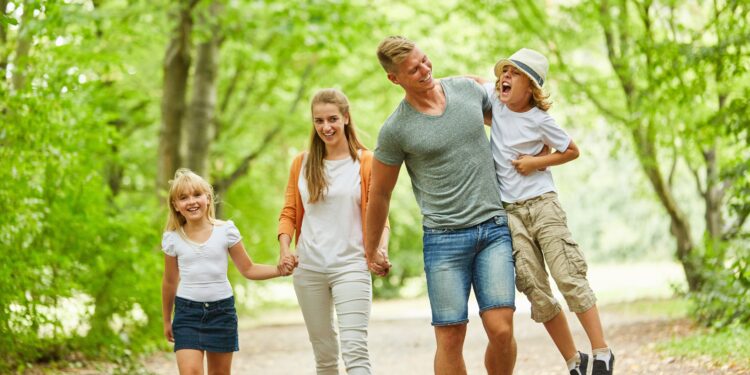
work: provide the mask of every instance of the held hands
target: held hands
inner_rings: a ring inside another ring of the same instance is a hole
[[[288,276],[292,274],[294,269],[298,266],[298,256],[289,252],[285,252],[281,254],[277,267],[278,272],[282,276]]]
[[[392,265],[389,260],[387,253],[387,249],[379,248],[376,252],[371,259],[367,259],[369,269],[374,273],[379,276],[386,276],[389,272]]]

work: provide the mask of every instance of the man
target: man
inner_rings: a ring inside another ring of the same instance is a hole
[[[378,57],[390,81],[402,87],[405,97],[380,130],[372,171],[370,194],[366,219],[366,254],[371,270],[380,275],[386,274],[390,266],[387,259],[376,249],[387,217],[391,194],[397,180],[401,164],[405,163],[411,179],[413,191],[423,215],[425,270],[437,344],[434,365],[436,374],[466,374],[462,351],[468,319],[468,296],[473,285],[484,327],[489,339],[485,355],[485,365],[489,374],[511,374],[515,363],[516,351],[513,333],[514,294],[515,290],[511,238],[498,190],[489,143],[484,128],[483,112],[491,110],[489,97],[481,86],[467,78],[433,80],[431,61],[413,42],[400,36],[392,36],[383,40],[378,48]]]

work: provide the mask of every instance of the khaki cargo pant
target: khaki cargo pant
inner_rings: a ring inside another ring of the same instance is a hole
[[[552,293],[545,264],[572,312],[583,313],[595,305],[596,298],[586,278],[587,266],[583,254],[578,245],[573,239],[567,225],[567,219],[555,192],[549,192],[532,199],[510,204],[504,203],[507,212],[512,236],[516,271],[516,285],[519,291],[526,295],[531,304],[531,316],[533,320],[544,323],[555,317],[561,310],[561,306]]]

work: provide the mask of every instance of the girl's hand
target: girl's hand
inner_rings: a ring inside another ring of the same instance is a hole
[[[172,326],[171,322],[165,322],[164,325],[164,334],[168,342],[174,343],[174,339],[173,335]]]

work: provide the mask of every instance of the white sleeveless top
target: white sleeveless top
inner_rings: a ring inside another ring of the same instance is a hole
[[[195,242],[186,237],[181,228],[177,230],[163,233],[162,249],[168,256],[177,257],[180,279],[176,295],[179,297],[198,302],[210,302],[232,297],[233,291],[227,277],[228,259],[228,249],[238,243],[242,238],[239,231],[231,220],[229,221],[216,223],[208,240],[201,244]]]

